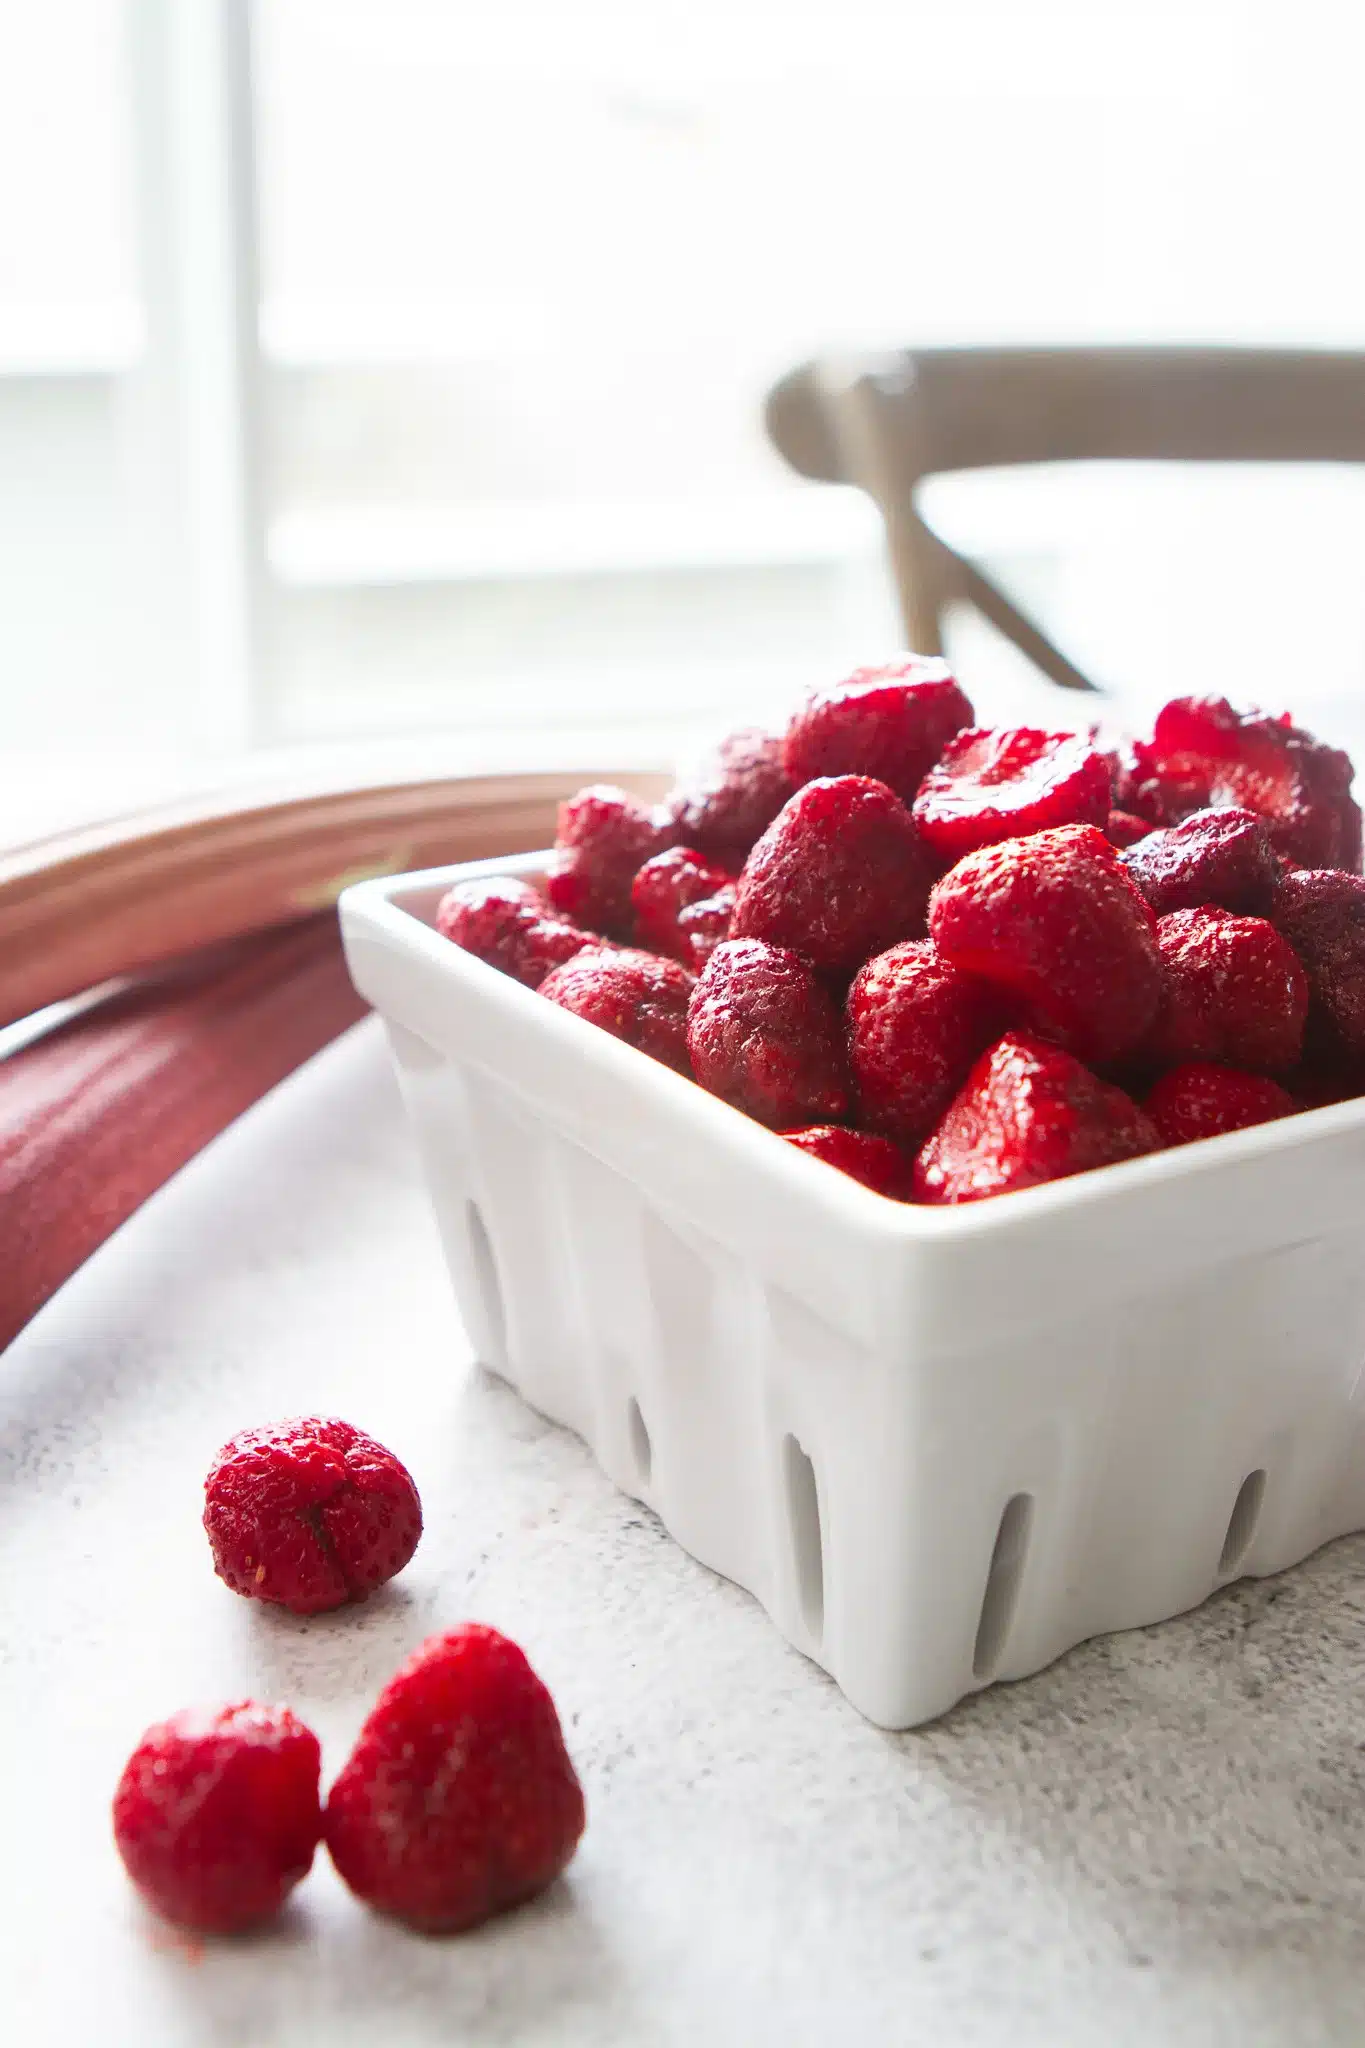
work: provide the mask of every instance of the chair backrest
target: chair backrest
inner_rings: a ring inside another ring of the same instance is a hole
[[[914,489],[926,476],[965,469],[1061,461],[1111,460],[1365,462],[1365,355],[1308,351],[1101,348],[1097,349],[931,349],[883,357],[809,362],[782,379],[767,397],[766,421],[770,437],[794,470],[813,479],[858,484],[873,496],[883,513],[908,636],[926,652],[940,649],[942,608],[955,599],[973,603],[1053,680],[1073,689],[1094,687],[1005,594],[927,528],[914,504]]]

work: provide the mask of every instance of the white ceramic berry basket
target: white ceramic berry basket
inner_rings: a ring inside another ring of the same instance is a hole
[[[1177,1615],[1238,1575],[1276,1573],[1365,1521],[1365,1100],[1335,1107],[953,1211],[897,1206],[802,1154],[704,1091],[457,949],[429,926],[442,891],[466,875],[539,872],[543,854],[365,882],[340,899],[347,954],[357,987],[387,1021],[462,1310],[482,1358],[546,1415],[582,1435],[616,1484],[648,1504],[693,1556],[752,1591],[790,1641],[825,1668],[864,1715],[893,1729],[930,1719],[989,1681],[1024,1677],[1086,1637]]]

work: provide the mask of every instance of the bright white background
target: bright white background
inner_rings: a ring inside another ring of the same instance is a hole
[[[659,734],[760,710],[895,640],[876,527],[860,500],[790,480],[764,444],[758,408],[770,379],[815,349],[880,342],[1167,340],[1365,346],[1359,40],[1347,9],[1185,0],[876,5],[874,0],[564,7],[531,0],[258,0],[248,149],[224,180],[210,42],[235,0],[0,0],[0,733],[32,796],[56,756],[62,789],[138,784],[253,745],[428,730]],[[1365,673],[1365,487],[1354,473],[1140,476],[1102,472],[939,485],[929,508],[1039,609],[1067,650],[1135,705],[1199,683],[1294,709],[1349,738]],[[988,707],[1010,701],[1011,665],[976,631],[955,652]],[[247,344],[231,356],[232,226],[247,218]]]

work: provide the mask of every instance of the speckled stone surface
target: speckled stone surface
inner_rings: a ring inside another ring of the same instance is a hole
[[[1282,1581],[1238,1586],[1182,1622],[1084,1647],[1035,1680],[974,1699],[932,1729],[891,1737],[860,1721],[826,1678],[785,1645],[748,1596],[696,1566],[597,1472],[582,1449],[469,1363],[376,1027],[337,1045],[231,1131],[103,1250],[0,1363],[0,1780],[4,1833],[0,2040],[78,2046],[553,2043],[557,2047],[921,2041],[942,2048],[1307,2047],[1365,2042],[1365,1539],[1337,1544]],[[317,1727],[334,1770],[381,1681],[425,1632],[473,1615],[518,1637],[557,1695],[589,1798],[589,1832],[568,1879],[531,1909],[466,1939],[429,1943],[367,1916],[321,1862],[275,1932],[204,1949],[156,1926],[127,1889],[109,1840],[106,1805],[124,1756],[145,1723],[188,1701],[253,1694],[287,1699]],[[198,1523],[200,1478],[214,1448],[239,1426],[317,1409],[342,1412],[393,1445],[419,1478],[428,1530],[410,1570],[366,1608],[304,1622],[250,1607],[216,1584]]]

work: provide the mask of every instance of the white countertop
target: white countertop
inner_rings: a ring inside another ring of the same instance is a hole
[[[1280,1582],[1245,1583],[1179,1623],[1086,1646],[1037,1679],[976,1698],[930,1729],[895,1737],[867,1726],[742,1593],[692,1562],[595,1470],[582,1448],[469,1363],[376,1026],[363,1026],[256,1108],[114,1238],[0,1361],[0,1780],[4,1833],[0,2039],[84,2048],[546,2043],[557,2048],[830,2042],[1093,2048],[1312,2048],[1365,2041],[1365,1538],[1338,1544]],[[333,1772],[382,1680],[425,1632],[468,1616],[492,1621],[519,1640],[556,1694],[589,1800],[588,1834],[567,1879],[529,1910],[455,1941],[423,1941],[366,1914],[320,1861],[275,1932],[202,1947],[156,1925],[128,1890],[110,1841],[107,1806],[122,1760],[145,1724],[196,1698],[285,1698],[319,1730]],[[319,1409],[343,1414],[392,1445],[419,1480],[428,1528],[409,1571],[366,1607],[306,1622],[249,1606],[217,1585],[198,1523],[202,1474],[215,1447],[238,1427]]]

